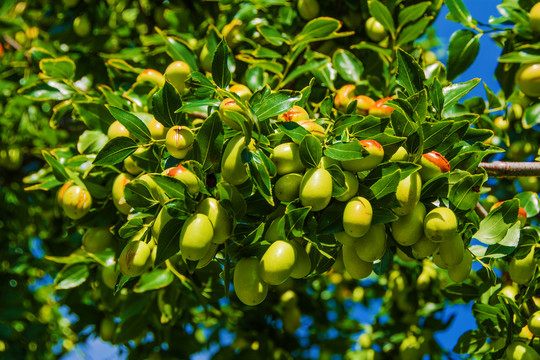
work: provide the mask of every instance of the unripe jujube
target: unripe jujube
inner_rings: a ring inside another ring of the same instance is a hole
[[[540,337],[540,311],[536,311],[535,313],[531,314],[528,320],[528,327],[532,334],[533,333],[535,337]]]
[[[350,101],[355,95],[355,90],[356,86],[352,84],[347,84],[349,85],[345,85],[338,90],[336,95],[335,96],[334,100],[334,104],[338,110],[345,111]]]
[[[464,249],[463,257],[461,262],[455,265],[448,267],[448,274],[451,280],[458,283],[465,281],[468,277],[471,271],[472,265],[472,254],[466,249]]]
[[[298,122],[304,120],[310,120],[309,115],[305,109],[299,106],[295,105],[294,105],[291,110],[288,111],[279,115],[278,117],[278,121],[284,121],[289,122],[287,121]]]
[[[286,202],[290,202],[298,198],[299,194],[300,187],[303,176],[297,173],[291,173],[283,176],[278,179],[276,183],[274,188],[274,192],[279,201]]]
[[[341,162],[343,169],[353,172],[357,172],[361,171],[370,170],[376,167],[380,164],[383,159],[384,155],[384,150],[382,146],[377,141],[373,140],[362,140],[358,142],[368,151],[368,155],[363,158],[354,160],[345,160]]]
[[[296,279],[304,278],[306,276],[311,272],[311,260],[307,252],[305,247],[298,243],[294,241],[291,243],[295,249],[296,255],[295,263],[291,272],[290,277]]]
[[[302,172],[305,168],[300,158],[300,154],[299,145],[293,142],[289,142],[287,143],[283,143],[275,147],[272,154],[270,158],[276,166],[277,174],[280,175],[285,175],[285,174]]]
[[[540,356],[538,354],[533,348],[529,346],[524,343],[518,341],[514,341],[509,345],[505,351],[506,358],[510,360],[540,360]]]
[[[371,225],[373,214],[373,210],[369,201],[363,197],[357,196],[348,201],[344,210],[343,217],[343,226],[346,233],[353,237],[360,237],[365,235],[368,231]]]
[[[168,128],[166,127],[160,122],[153,118],[147,124],[147,126],[150,132],[152,139],[157,140],[165,139],[168,131]]]
[[[336,200],[343,202],[345,202],[349,200],[357,194],[359,186],[359,182],[358,178],[356,174],[348,171],[344,171],[345,180],[345,184],[347,188],[346,192],[340,196],[336,197]]]
[[[377,21],[374,17],[371,17],[367,19],[365,26],[367,36],[373,41],[375,42],[379,42],[386,38],[387,34],[387,31],[381,23]]]
[[[300,187],[299,197],[303,206],[311,206],[313,211],[319,211],[324,209],[330,202],[332,195],[332,177],[328,171],[324,169],[314,168],[308,170],[303,177]]]
[[[90,253],[100,253],[107,249],[113,239],[113,235],[112,235],[107,227],[97,227],[88,229],[83,236],[82,243],[85,250]]]
[[[243,163],[241,155],[243,150],[246,149],[244,137],[240,134],[239,134],[230,139],[223,153],[221,167],[222,176],[224,180],[234,185],[239,185],[243,183],[248,179],[248,175],[245,164]]]
[[[436,251],[440,243],[436,243],[430,240],[423,233],[421,237],[417,242],[413,244],[411,249],[412,253],[415,258],[420,259],[430,256]]]
[[[124,248],[118,259],[120,269],[123,274],[129,277],[136,277],[140,275],[145,271],[150,254],[150,249],[147,244],[143,241],[130,241]]]
[[[207,215],[198,213],[187,218],[182,228],[180,236],[180,249],[182,256],[189,260],[197,261],[203,258],[207,252],[211,244],[214,233],[212,224]]]
[[[167,150],[172,157],[179,159],[183,159],[187,154],[192,147],[195,139],[193,132],[186,126],[181,126],[177,125],[170,128],[167,132],[166,138],[166,142],[165,142]]]
[[[111,139],[122,136],[127,137],[131,137],[129,138],[135,139],[131,134],[127,128],[118,121],[114,121],[109,127],[107,132],[107,136]]]
[[[458,225],[456,216],[451,209],[444,207],[440,207],[434,209],[427,214],[424,220],[424,232],[427,238],[434,242],[445,242],[453,238],[457,232]]]
[[[372,224],[365,235],[361,237],[355,242],[354,246],[358,256],[362,260],[367,262],[371,262],[378,260],[382,258],[386,250],[386,229],[384,224]]]
[[[536,264],[534,257],[535,248],[536,247],[532,246],[528,254],[522,259],[517,259],[514,255],[510,262],[508,270],[510,276],[513,281],[521,285],[525,285],[529,283],[533,275],[535,270]]]
[[[208,198],[204,199],[198,206],[196,210],[199,213],[206,215],[212,224],[214,232],[212,243],[219,244],[223,243],[231,236],[232,230],[232,222],[227,214],[225,209],[220,205],[219,201],[214,198]]]
[[[189,193],[194,196],[197,196],[200,190],[198,177],[194,173],[187,169],[181,164],[180,164],[175,167],[167,169],[163,172],[164,174],[175,178],[181,181],[186,187]]]
[[[165,77],[159,71],[152,69],[144,69],[137,77],[137,82],[150,82],[160,87],[163,87],[165,82]]]
[[[424,219],[426,215],[426,210],[425,205],[421,202],[419,202],[411,213],[401,216],[395,221],[391,223],[392,234],[394,238],[400,245],[407,246],[413,245],[423,237],[424,233]]]
[[[347,245],[343,245],[342,249],[343,259],[343,263],[346,270],[352,278],[359,280],[367,277],[370,275],[373,268],[373,262],[366,262],[360,259],[357,254],[356,250],[354,246]]]
[[[341,232],[334,233],[334,236],[335,240],[344,245],[355,245],[359,238],[350,236],[346,231],[343,231]]]
[[[175,61],[168,65],[165,71],[164,76],[167,81],[169,81],[180,93],[185,87],[185,81],[190,73],[191,70],[188,64],[182,61]]]
[[[235,292],[241,302],[247,305],[254,306],[260,304],[266,297],[268,289],[268,285],[261,278],[259,270],[259,260],[254,258],[244,258],[238,261],[234,270],[233,283]]]
[[[236,102],[233,98],[225,98],[221,103],[219,107],[219,111],[220,117],[224,124],[235,130],[239,131],[243,130],[240,124],[236,122],[230,114],[235,113],[243,114],[246,119],[245,113],[242,109]]]
[[[252,95],[250,88],[242,84],[233,84],[229,89],[229,91],[234,93],[238,95],[243,101],[249,100],[249,99]]]
[[[522,64],[517,73],[515,78],[516,82],[516,86],[526,95],[535,98],[540,96],[540,63],[534,63],[530,64]]]
[[[439,175],[450,171],[450,165],[446,158],[437,152],[433,151],[422,155],[420,163],[422,167],[419,171],[419,173],[423,182],[426,182],[434,178]]]
[[[289,241],[277,240],[271,244],[262,257],[260,263],[260,276],[265,282],[271,285],[279,285],[289,278],[295,265],[296,257],[296,251]]]
[[[113,202],[118,211],[126,216],[129,213],[132,207],[125,201],[124,192],[125,187],[127,183],[131,181],[132,177],[129,175],[124,173],[120,173],[115,179],[112,189],[112,196]]]
[[[439,251],[441,259],[447,267],[455,266],[461,263],[463,259],[464,255],[464,246],[462,238],[459,234],[455,233],[450,239],[439,244]]]
[[[77,185],[72,185],[67,188],[64,192],[62,196],[62,207],[66,216],[72,219],[76,220],[81,218],[85,216],[90,210],[92,206],[92,196],[88,191]]]
[[[411,213],[416,207],[419,201],[421,193],[422,182],[420,176],[418,172],[414,172],[399,182],[396,192],[396,197],[400,205],[399,207],[393,209],[394,213],[399,216],[402,216]]]

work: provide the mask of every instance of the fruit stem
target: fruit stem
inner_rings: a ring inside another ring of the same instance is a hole
[[[507,162],[498,161],[491,163],[480,163],[477,167],[485,169],[489,176],[502,177],[508,177],[531,176],[540,176],[540,163],[536,162]]]

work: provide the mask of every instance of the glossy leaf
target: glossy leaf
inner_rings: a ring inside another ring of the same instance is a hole
[[[117,164],[121,162],[130,155],[137,150],[138,146],[134,140],[128,137],[121,136],[121,137],[114,138],[107,142],[103,148],[99,152],[93,162],[94,165],[99,166],[113,165]]]
[[[214,54],[212,65],[212,76],[214,80],[218,87],[222,88],[226,88],[229,84],[231,80],[231,73],[227,64],[228,60],[228,53],[229,53],[227,44],[223,38],[218,45]]]
[[[343,49],[339,49],[333,54],[332,61],[333,65],[337,70],[342,78],[348,82],[357,84],[361,81],[361,77],[364,71],[364,67],[362,63],[355,55],[348,51]]]
[[[152,96],[152,107],[154,118],[166,127],[170,127],[182,124],[183,115],[178,113],[175,111],[183,106],[180,96],[172,84],[166,81],[163,87]]]
[[[320,141],[314,136],[309,134],[304,136],[302,141],[300,142],[299,147],[300,158],[302,162],[306,168],[312,168],[317,167],[319,163],[322,156],[322,149]]]
[[[479,51],[480,43],[480,36],[469,30],[458,30],[451,36],[449,47],[449,55],[447,69],[448,67],[448,79],[451,80],[455,79],[458,75],[464,72],[474,61]]]
[[[144,122],[139,118],[135,115],[129,112],[116,107],[111,106],[107,106],[108,109],[113,117],[118,121],[136,138],[141,141],[145,141],[151,139],[150,131]]]

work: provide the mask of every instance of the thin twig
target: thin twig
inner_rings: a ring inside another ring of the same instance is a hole
[[[481,205],[483,204],[477,203],[475,210],[478,216],[483,219],[483,218],[487,217],[488,213],[488,211]]]
[[[489,176],[500,177],[509,177],[532,176],[540,176],[540,162],[507,162],[497,161],[492,163],[480,163],[478,167],[485,169]]]

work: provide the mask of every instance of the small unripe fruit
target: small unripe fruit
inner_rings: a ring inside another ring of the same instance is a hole
[[[371,98],[367,96],[363,95],[359,95],[350,99],[351,102],[355,100],[357,101],[356,108],[356,113],[362,115],[367,115],[369,114],[369,110],[375,105],[375,101]]]
[[[387,31],[381,23],[377,21],[374,17],[371,17],[367,19],[365,26],[367,36],[373,41],[375,42],[379,42],[386,38],[387,34]]]
[[[229,89],[229,91],[234,93],[238,95],[243,101],[249,100],[249,99],[252,95],[250,88],[242,84],[233,84]]]
[[[353,279],[359,280],[367,277],[370,275],[373,268],[373,262],[366,262],[360,259],[357,254],[356,250],[354,246],[347,245],[343,245],[342,251],[343,257],[343,263],[346,270]]]
[[[319,211],[324,209],[329,203],[332,197],[332,177],[328,171],[324,169],[314,168],[308,170],[303,177],[300,187],[299,196],[302,206],[312,206],[311,211]]]
[[[446,158],[437,152],[433,151],[422,155],[420,163],[422,167],[419,171],[419,173],[423,182],[426,182],[434,178],[439,175],[450,171],[450,165]]]
[[[525,285],[529,283],[534,273],[536,265],[534,258],[535,247],[533,245],[526,257],[522,259],[518,259],[514,257],[511,259],[508,270],[510,276],[513,281],[521,285]]]
[[[284,331],[290,334],[294,334],[300,327],[301,323],[300,321],[301,317],[301,312],[297,305],[296,306],[288,307],[284,309],[283,318],[283,327]]]
[[[246,148],[244,138],[240,133],[228,141],[222,156],[221,171],[222,178],[226,181],[234,185],[239,185],[245,182],[249,176],[246,169],[246,165],[242,160],[241,154]]]
[[[132,177],[129,175],[124,173],[120,173],[115,179],[112,189],[112,199],[115,206],[120,213],[127,215],[130,211],[132,207],[125,201],[124,192],[125,187],[127,183],[131,181]]]
[[[63,193],[62,202],[62,207],[66,215],[70,218],[75,220],[79,219],[83,217],[90,211],[92,204],[92,198],[89,192],[81,187],[77,185],[72,185]]]
[[[441,258],[440,253],[440,251],[438,251],[433,254],[432,259],[433,263],[442,269],[447,269],[448,267]]]
[[[234,99],[230,98],[225,98],[221,103],[219,107],[219,111],[220,117],[224,124],[235,130],[240,131],[242,130],[242,127],[228,114],[232,112],[240,113],[245,115],[244,111],[241,108]]]
[[[434,242],[445,242],[453,238],[457,232],[458,223],[455,214],[451,209],[444,207],[440,207],[434,209],[427,214],[424,220],[424,232],[427,238]]]
[[[349,236],[358,238],[365,235],[368,231],[371,225],[373,214],[372,206],[368,200],[359,196],[349,200],[344,210],[343,217],[343,226],[345,231]]]
[[[262,257],[260,262],[259,269],[261,277],[265,282],[271,285],[279,285],[288,279],[292,272],[296,259],[296,251],[289,241],[277,240],[271,244]]]
[[[343,202],[349,201],[352,197],[356,196],[359,186],[359,182],[358,178],[355,173],[344,171],[345,179],[345,184],[347,188],[346,192],[340,196],[336,197],[336,200]]]
[[[419,201],[421,193],[422,182],[420,176],[418,172],[414,172],[404,179],[399,182],[396,193],[396,197],[400,206],[392,210],[396,215],[401,216],[408,214],[414,210]]]
[[[296,253],[296,259],[290,277],[296,279],[304,278],[306,276],[311,272],[311,260],[305,248],[305,247],[294,241],[291,243],[295,249]]]
[[[128,156],[123,162],[125,170],[129,173],[133,175],[137,175],[143,172],[143,168],[142,170],[137,164],[135,160],[132,156]]]
[[[430,240],[429,240],[423,233],[421,237],[417,242],[412,245],[412,252],[413,256],[417,259],[421,259],[432,255],[438,247],[440,243],[436,243]]]
[[[414,244],[423,237],[424,233],[423,225],[426,214],[426,210],[423,203],[419,202],[411,213],[401,216],[395,221],[391,223],[392,233],[395,240],[401,245],[406,246],[410,246]]]
[[[265,233],[265,238],[268,242],[272,243],[281,238],[282,238],[279,234],[279,230],[278,225],[281,218],[278,217],[271,222],[267,229]]]
[[[175,167],[164,170],[164,174],[175,178],[181,181],[186,187],[189,193],[194,196],[198,195],[200,190],[198,177],[192,172],[184,167],[181,163]]]
[[[449,268],[457,265],[461,263],[463,259],[464,255],[464,246],[463,241],[460,235],[456,233],[452,237],[452,238],[439,244],[439,249],[440,257],[444,264]]]
[[[161,231],[165,226],[172,218],[168,212],[166,207],[162,207],[158,214],[157,215],[152,226],[152,234],[153,238],[157,241],[159,240],[159,236]]]
[[[97,227],[88,229],[83,236],[82,243],[85,250],[90,253],[100,253],[107,249],[113,239],[113,235],[112,235],[107,227]]]
[[[118,260],[119,265],[121,272],[125,275],[129,277],[136,277],[140,275],[145,271],[148,261],[150,257],[150,249],[147,244],[143,241],[130,241],[124,248]]]
[[[499,129],[503,131],[507,131],[510,127],[511,124],[510,123],[509,119],[505,118],[502,116],[497,116],[493,121],[494,126]]]
[[[202,48],[200,53],[199,56],[199,61],[202,69],[207,72],[211,72],[212,70],[212,63],[213,59],[212,55],[209,50],[207,44],[205,44]]]
[[[170,128],[167,133],[166,138],[166,144],[167,150],[170,155],[178,159],[183,159],[187,154],[192,147],[194,142],[194,134],[188,127],[184,126],[179,126],[177,125]]]
[[[283,176],[278,179],[276,183],[274,188],[274,192],[278,200],[285,202],[290,202],[298,198],[301,184],[303,176],[297,173],[291,173]]]
[[[179,92],[183,91],[185,87],[185,81],[191,72],[191,70],[188,64],[182,61],[175,61],[168,66],[165,71],[164,75],[166,80],[170,82]]]
[[[301,17],[305,20],[310,20],[318,16],[320,8],[319,4],[317,0],[298,0],[298,11]]]
[[[404,147],[399,147],[397,151],[390,157],[389,161],[409,161],[409,155],[407,151]]]
[[[533,348],[529,346],[524,343],[518,341],[514,341],[509,345],[505,351],[506,358],[510,360],[540,360],[540,356],[538,354]]]
[[[247,305],[254,306],[260,304],[266,297],[268,289],[268,285],[261,278],[259,270],[259,260],[254,258],[244,258],[238,261],[234,270],[233,283],[236,295],[237,295],[240,301]]]
[[[464,252],[462,261],[456,265],[448,267],[448,274],[451,280],[458,283],[465,281],[468,277],[470,273],[472,266],[472,255],[467,249],[463,249]]]
[[[122,136],[129,137],[133,139],[135,139],[125,127],[126,126],[122,125],[119,121],[114,121],[109,127],[107,132],[107,136],[111,139]]]
[[[371,262],[378,260],[382,258],[386,250],[386,229],[384,224],[372,224],[365,235],[361,237],[355,242],[354,246],[358,256],[362,260],[367,262]]]
[[[77,17],[76,17],[73,22],[73,29],[76,35],[80,36],[81,37],[85,37],[89,35],[92,30],[92,26],[90,21],[87,15],[82,15]]]
[[[338,90],[336,95],[334,99],[334,104],[337,109],[341,111],[345,111],[347,109],[348,105],[351,100],[355,95],[355,90],[356,86],[352,84],[347,84],[349,85],[345,85]]]
[[[516,84],[523,93],[528,96],[536,98],[540,96],[540,64],[523,64],[518,71],[515,78]]]
[[[108,342],[112,341],[114,339],[114,335],[116,331],[116,323],[115,323],[113,318],[111,317],[106,317],[101,320],[99,330],[100,337],[103,341]]]
[[[319,141],[324,142],[326,138],[325,131],[324,127],[311,120],[300,120],[302,121],[298,121],[298,124],[311,133],[311,135],[315,136]],[[293,138],[294,143],[300,143],[295,140]]]
[[[342,168],[348,171],[355,172],[370,170],[376,167],[380,164],[383,159],[384,155],[384,150],[380,143],[374,140],[361,140],[360,143],[368,152],[368,155],[363,158],[354,160],[347,160],[341,161]]]
[[[106,287],[110,289],[114,289],[116,285],[118,274],[114,267],[115,266],[110,266],[106,267],[103,267],[101,272],[101,276],[102,280]]]
[[[152,69],[144,69],[137,77],[137,82],[149,82],[160,87],[163,87],[165,82],[165,77],[159,71]]]
[[[74,181],[70,180],[69,180],[63,184],[58,191],[57,196],[57,200],[59,205],[62,206],[63,202],[63,198],[65,194],[66,190],[74,184]]]
[[[208,198],[204,199],[197,207],[196,211],[207,216],[212,224],[214,232],[212,243],[217,244],[223,244],[226,240],[230,238],[232,231],[232,222],[227,214],[225,209],[220,205],[219,201],[214,198]]]
[[[540,311],[537,311],[531,315],[528,320],[528,327],[532,334],[537,337],[540,337]]]
[[[402,342],[399,347],[400,359],[415,360],[421,360],[422,358],[421,344],[418,339],[413,335],[408,335]]]
[[[356,242],[360,239],[357,237],[353,237],[347,234],[347,232],[343,231],[342,232],[334,233],[334,236],[335,240],[344,245],[350,245],[352,246],[356,244]]]
[[[387,97],[376,101],[374,105],[370,108],[369,113],[369,115],[372,115],[381,118],[386,118],[390,117],[394,109],[391,107],[385,104],[387,101],[393,99],[393,97]]]
[[[211,244],[214,233],[212,224],[207,215],[198,213],[187,218],[182,228],[180,236],[180,249],[183,257],[193,261],[197,261],[203,258],[207,252]]]
[[[534,32],[538,34],[540,33],[540,3],[536,3],[531,9],[529,13],[529,19],[531,27]]]
[[[295,105],[294,105],[291,110],[288,111],[279,115],[278,117],[278,121],[283,121],[290,122],[288,121],[297,122],[304,120],[308,120],[310,119],[309,115],[305,109],[299,106]]]
[[[275,147],[272,154],[270,158],[276,166],[277,174],[280,175],[285,175],[285,174],[302,172],[305,168],[300,158],[300,150],[299,145],[292,142],[283,143]]]
[[[165,139],[168,131],[168,128],[155,119],[153,118],[148,122],[147,126],[150,132],[152,139],[156,140],[160,140]]]

